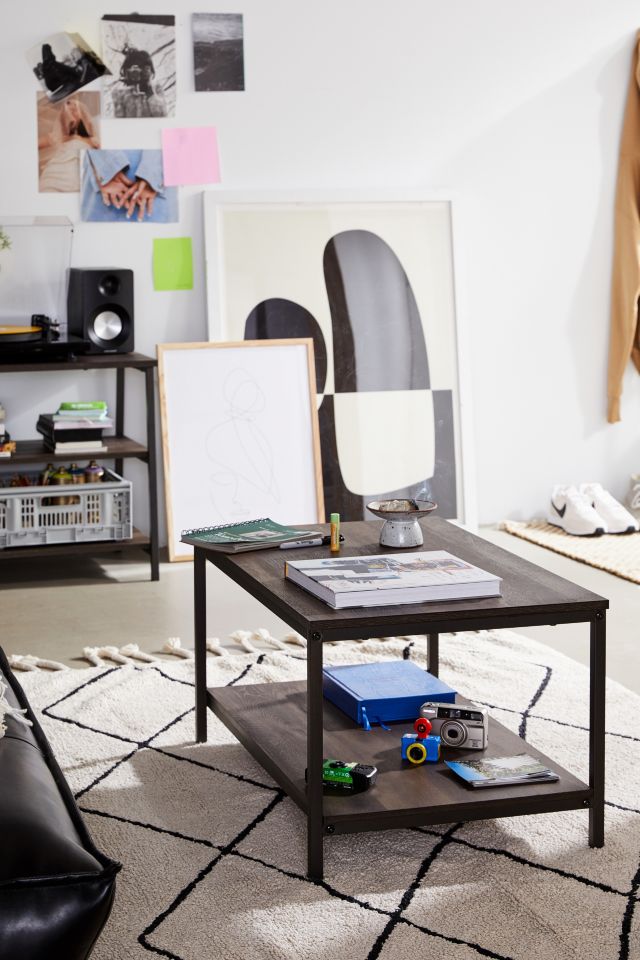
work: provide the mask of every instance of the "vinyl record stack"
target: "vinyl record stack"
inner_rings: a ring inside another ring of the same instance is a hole
[[[43,437],[46,450],[58,454],[82,454],[89,456],[108,451],[103,439],[103,432],[113,427],[113,422],[107,415],[107,406],[103,401],[85,402],[77,402],[61,403],[57,413],[41,413],[35,427]]]

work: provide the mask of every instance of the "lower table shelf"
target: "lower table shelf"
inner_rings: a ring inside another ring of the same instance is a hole
[[[457,779],[443,762],[412,767],[403,766],[400,755],[400,737],[411,725],[400,724],[388,731],[376,727],[366,733],[329,702],[324,700],[324,756],[376,765],[379,772],[375,786],[370,791],[350,796],[324,796],[324,829],[336,833],[395,828],[574,809],[588,806],[593,792],[589,787],[496,721],[490,718],[488,757],[528,752],[559,773],[559,781],[546,784],[510,786],[473,790]],[[304,773],[307,752],[306,731],[306,682],[282,682],[208,689],[208,702],[213,711],[297,804],[307,812]],[[443,757],[478,756],[477,751],[445,750]]]

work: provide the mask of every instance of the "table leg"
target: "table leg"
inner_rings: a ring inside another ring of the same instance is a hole
[[[589,813],[589,846],[601,848],[604,844],[604,788],[605,766],[605,695],[606,673],[606,615],[604,610],[597,612],[590,624],[590,700],[589,745],[589,784],[593,792]]]
[[[145,369],[145,388],[147,419],[146,424],[146,431],[148,455],[147,465],[148,471],[150,549],[151,580],[159,581],[159,546],[158,523],[158,502],[156,456],[155,419],[154,369],[149,367]]]
[[[194,551],[194,626],[195,686],[195,702],[196,742],[205,742],[207,738],[207,699],[206,676],[206,556],[205,551],[196,547]]]
[[[307,789],[308,877],[316,879],[323,879],[323,806],[322,783],[323,744],[323,701],[322,674],[323,652],[320,634],[313,634],[307,645]]]
[[[427,635],[428,669],[428,670],[433,676],[438,677],[439,675],[439,633],[431,633]]]

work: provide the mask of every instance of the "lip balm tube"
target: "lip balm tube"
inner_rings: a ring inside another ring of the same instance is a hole
[[[339,513],[332,513],[330,516],[330,554],[338,554],[340,551],[340,517]]]

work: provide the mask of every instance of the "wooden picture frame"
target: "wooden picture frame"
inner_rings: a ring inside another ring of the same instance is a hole
[[[287,525],[323,522],[324,513],[313,343],[308,337],[282,340],[158,344],[157,350],[168,547],[170,561],[192,559],[193,548],[180,542],[181,530],[267,517]]]
[[[326,508],[341,513],[342,519],[370,519],[366,502],[385,497],[425,497],[438,502],[438,515],[472,526],[476,523],[471,406],[462,327],[463,306],[459,280],[462,268],[453,199],[440,193],[427,196],[411,191],[381,191],[373,198],[362,193],[248,193],[214,190],[204,192],[204,215],[209,335],[213,341],[308,335],[314,339]]]

